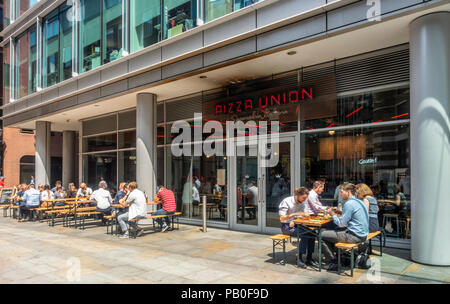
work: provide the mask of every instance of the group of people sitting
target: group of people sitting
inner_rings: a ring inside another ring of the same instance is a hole
[[[50,185],[39,185],[37,190],[34,183],[28,185],[24,184],[18,186],[12,199],[19,207],[18,221],[22,222],[30,218],[30,210],[41,206],[49,201],[53,201],[58,207],[67,204],[64,200],[58,201],[54,201],[60,199],[72,198],[86,200],[85,206],[96,206],[96,211],[100,212],[100,216],[104,225],[106,222],[103,216],[108,215],[118,216],[116,217],[122,232],[121,238],[129,238],[127,221],[143,219],[147,216],[147,198],[143,192],[139,190],[136,182],[127,183],[123,182],[119,185],[119,190],[113,199],[105,181],[101,180],[98,185],[98,189],[94,191],[85,184],[87,183],[81,183],[78,190],[73,183],[69,184],[68,191],[65,190],[60,181],[57,181],[54,188],[50,189]],[[170,215],[176,212],[176,206],[175,197],[173,192],[160,185],[157,190],[157,194],[154,199],[155,202],[161,202],[162,208],[152,213],[152,215]],[[157,218],[156,221],[159,225],[161,231],[166,232],[170,227],[170,219],[166,216],[164,223],[162,218]],[[139,236],[143,233],[143,229],[137,226],[137,235]]]
[[[325,185],[323,181],[316,181],[310,191],[305,187],[295,188],[293,196],[285,198],[279,205],[279,213],[282,233],[288,235],[297,236],[298,231],[301,236],[299,247],[299,267],[304,268],[308,266],[315,267],[319,267],[312,257],[315,246],[315,235],[307,232],[303,229],[295,225],[294,219],[298,217],[313,216],[323,212],[332,216],[332,221],[325,226],[326,230],[322,232],[322,251],[329,270],[336,270],[337,268],[335,244],[340,242],[351,243],[361,243],[365,242],[368,234],[379,230],[377,214],[378,214],[378,205],[370,188],[365,184],[360,184],[356,185],[349,183],[345,183],[340,186],[340,196],[342,199],[342,206],[336,211],[329,206],[324,206],[320,201],[319,196],[323,193]],[[306,259],[302,258],[306,253]]]

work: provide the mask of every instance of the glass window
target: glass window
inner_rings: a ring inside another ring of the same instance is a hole
[[[28,184],[31,180],[31,176],[35,176],[35,156],[23,156],[20,160],[20,176],[19,174],[20,183],[24,183]]]
[[[80,34],[80,72],[82,73],[100,66],[101,64],[101,51],[100,46],[102,24],[101,23],[101,4],[100,0],[81,0],[81,11]]]
[[[383,226],[384,214],[401,214],[394,219],[386,217],[384,230],[399,237],[405,237],[402,233],[406,231],[405,227],[410,217],[410,200],[411,196],[410,173],[410,133],[409,124],[384,127],[360,128],[349,130],[334,131],[318,133],[302,133],[301,138],[301,147],[302,151],[300,170],[302,170],[302,184],[310,188],[315,180],[322,180],[326,181],[325,191],[322,195],[322,202],[328,205],[338,205],[339,197],[337,187],[344,182],[365,183],[371,188],[378,203],[378,219],[380,227]],[[398,230],[396,220],[399,224]]]
[[[29,9],[35,5],[38,1],[39,0],[15,0],[15,19],[19,18],[19,17]]]
[[[234,0],[234,9],[235,11],[245,7],[261,1],[263,0]]]
[[[87,120],[88,121],[83,121],[83,136],[93,135],[95,134],[104,133],[117,130],[117,115],[113,115],[107,116],[95,119]]]
[[[322,128],[342,126],[369,123],[376,123],[409,118],[409,88],[397,88],[388,90],[369,92],[349,96],[339,97],[337,101],[337,115],[333,117],[328,117],[320,119],[308,120],[304,120],[301,124],[302,130],[310,130]],[[306,112],[306,117],[308,116]]]
[[[101,153],[86,155],[83,156],[83,181],[87,183],[90,188],[96,189],[98,184],[101,179],[105,180],[108,184],[108,189],[117,189],[116,185],[117,175],[117,155],[116,151],[111,153]]]
[[[117,135],[118,134],[114,133],[112,134],[95,136],[83,139],[83,151],[86,152],[104,151],[113,150],[117,149]]]
[[[161,33],[161,5],[160,1],[136,0],[130,2],[130,52],[133,53],[160,41]]]
[[[3,13],[3,26],[6,27],[10,24],[10,15],[11,9],[10,4],[10,0],[4,0],[3,3],[4,12]]]
[[[36,67],[36,49],[37,51],[36,42],[36,29],[32,28],[21,36],[16,40],[16,62],[15,85],[15,97],[18,99],[36,91],[36,76],[37,72]]]
[[[157,150],[157,164],[156,162],[157,172],[156,176],[157,182],[157,186],[161,185],[165,185],[164,168],[164,147],[158,147]]]
[[[118,134],[119,142],[119,149],[134,148],[136,147],[136,130],[132,130],[134,131],[121,132]]]
[[[6,104],[10,102],[10,46],[8,43],[3,49],[3,100],[4,104]]]
[[[136,151],[134,150],[132,151],[123,151],[119,152],[118,165],[118,174],[119,174],[118,178],[118,182],[126,182],[128,183],[136,180]]]
[[[55,11],[43,21],[44,25],[43,26],[44,33],[43,38],[44,38],[43,49],[44,58],[43,63],[43,86],[48,87],[55,84],[59,82],[59,19],[58,10]]]
[[[118,122],[119,126],[119,130],[130,129],[136,128],[136,111],[134,110],[132,111],[131,111],[119,113],[119,120]]]
[[[225,15],[231,12],[232,12],[232,4],[233,4],[232,0],[205,0],[206,14],[206,22],[210,21]]]
[[[207,155],[199,156],[183,156],[177,157],[172,155],[170,148],[166,148],[166,155],[167,187],[173,191],[176,197],[177,205],[177,210],[180,210],[185,218],[201,219],[201,197],[207,196],[207,216],[208,220],[219,221],[226,221],[227,203],[227,159],[223,156],[211,156]]]
[[[103,29],[102,34],[103,34],[102,41],[103,41],[102,45],[103,63],[111,62],[117,59],[122,57],[122,0],[103,0],[103,13],[102,11],[103,19],[102,25]]]
[[[164,5],[163,9],[164,15],[164,39],[170,38],[181,33],[186,31],[196,26],[196,0],[164,0]]]
[[[72,7],[65,5],[60,8],[59,16],[60,24],[59,32],[60,31],[59,43],[60,65],[59,69],[60,71],[60,77],[59,81],[63,81],[72,78],[72,21],[67,16],[68,12]]]

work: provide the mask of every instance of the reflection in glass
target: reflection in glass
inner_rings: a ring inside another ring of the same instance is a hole
[[[133,53],[160,41],[161,25],[161,1],[135,0],[130,2],[130,52]]]
[[[103,63],[111,62],[122,57],[122,0],[103,0],[103,8],[102,17],[103,21],[102,26],[103,30],[102,45]]]
[[[411,193],[410,180],[410,132],[408,124],[395,126],[372,128],[362,128],[330,132],[302,134],[301,139],[302,152],[300,169],[302,170],[302,184],[310,187],[315,180],[326,179],[325,191],[322,195],[321,201],[327,205],[338,205],[338,186],[344,182],[350,182],[355,184],[364,183],[371,187],[379,207],[378,220],[382,228],[384,214],[403,214],[399,211],[404,210],[403,215],[389,220],[389,227],[383,227],[390,232],[397,232],[396,220],[399,220],[399,233],[406,231],[406,223],[409,219]]]
[[[136,179],[136,152],[137,151],[134,150],[130,151],[122,151],[117,154],[119,154],[118,163],[118,183],[135,181]]]
[[[228,200],[227,199],[227,158],[223,156],[212,156],[206,155],[200,156],[173,156],[170,148],[167,148],[166,156],[167,187],[172,190],[175,194],[177,202],[177,210],[180,210],[185,218],[201,219],[202,209],[202,197],[206,195],[207,203],[207,216],[208,220],[221,221],[227,221]],[[194,147],[190,146],[191,150]]]
[[[132,130],[132,131],[123,132],[119,132],[118,136],[119,140],[119,149],[134,148],[136,147],[136,130]]]
[[[117,189],[116,185],[117,175],[117,155],[115,151],[111,153],[101,153],[86,155],[83,156],[83,179],[91,188],[96,189],[98,184],[100,180],[105,180],[108,184],[108,189]]]
[[[196,25],[196,0],[164,0],[164,8],[163,6],[164,18],[164,39],[170,38],[195,27]]]
[[[276,167],[266,168],[265,178],[266,182],[266,227],[280,227],[280,221],[278,213],[278,209],[279,205],[284,198],[291,196],[293,192],[291,188],[291,142],[279,142],[279,161]]]
[[[83,151],[86,152],[104,151],[113,150],[117,148],[117,137],[116,132],[112,134],[95,136],[86,138],[83,139]]]
[[[3,96],[4,104],[6,104],[10,102],[10,45],[8,44],[4,47],[3,52]]]
[[[208,22],[232,12],[232,4],[233,4],[232,0],[205,0],[206,12],[206,22]]]
[[[16,44],[16,62],[15,85],[15,95],[16,99],[21,98],[36,91],[36,76],[37,72],[36,67],[36,28],[32,28],[23,34],[17,39]]]
[[[258,224],[258,160],[256,154],[256,146],[249,147],[245,146],[246,156],[236,156],[236,186],[237,184],[236,195],[237,199],[235,203],[237,212],[236,217],[236,222],[239,224],[243,224],[257,226]]]
[[[409,87],[405,88],[399,88],[373,92],[367,92],[360,94],[339,97],[337,101],[337,116],[320,119],[302,121],[301,126],[302,130],[311,130],[323,128],[370,123],[375,123],[399,120],[400,119],[409,119]]]
[[[81,8],[80,37],[80,72],[82,73],[95,68],[101,65],[101,52],[100,45],[102,24],[101,23],[101,0],[80,0]]]

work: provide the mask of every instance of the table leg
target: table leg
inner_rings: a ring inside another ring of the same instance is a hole
[[[299,242],[300,236],[300,229],[297,225],[297,267],[299,266],[300,258],[300,251],[299,244],[300,240]]]
[[[318,243],[318,247],[319,254],[318,252],[319,266],[319,272],[321,272],[322,266],[322,228],[319,228]]]

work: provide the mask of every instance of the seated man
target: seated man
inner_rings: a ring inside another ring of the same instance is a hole
[[[131,182],[126,190],[127,195],[118,202],[124,207],[130,206],[128,211],[118,216],[117,219],[123,233],[119,238],[129,238],[129,235],[127,225],[125,222],[134,219],[137,221],[141,218],[145,218],[147,214],[147,209],[146,200],[145,196],[143,192],[137,189],[137,182]],[[138,237],[142,233],[142,229],[138,227],[137,228]]]
[[[38,208],[40,204],[40,193],[39,191],[35,189],[35,185],[34,184],[30,184],[28,189],[24,194],[22,197],[22,201],[26,202],[25,203],[19,207],[19,222],[21,222],[25,221],[23,215],[29,213],[29,209],[34,208]]]
[[[319,195],[323,193],[325,184],[323,181],[315,181],[313,185],[313,189],[310,191],[307,199],[304,204],[305,211],[308,211],[310,215],[316,215],[320,212],[326,209],[326,207],[322,205],[322,204],[319,199]]]
[[[93,192],[91,188],[87,187],[86,183],[81,183],[77,193],[76,198],[84,198],[89,197],[91,196]]]
[[[63,190],[61,191],[65,191],[64,187],[62,186],[62,182],[60,181],[56,181],[55,186],[55,187],[50,190],[55,193],[57,191],[61,189]]]
[[[176,212],[176,204],[175,197],[173,191],[169,190],[160,184],[158,192],[154,199],[154,202],[158,202],[161,201],[162,207],[151,215],[170,215]],[[169,217],[164,218],[165,222],[164,225],[161,218],[157,218],[156,221],[159,225],[162,232],[166,232],[170,226],[170,221]]]
[[[369,232],[369,216],[368,211],[364,203],[355,197],[356,191],[356,186],[351,183],[341,186],[340,194],[345,202],[343,208],[343,212],[341,217],[338,217],[331,208],[329,212],[333,217],[334,224],[339,227],[347,227],[343,230],[327,230],[322,233],[322,240],[323,238],[322,248],[325,258],[330,264],[328,268],[330,270],[337,270],[336,259],[334,252],[334,244],[339,242],[352,243],[360,243],[365,241]]]
[[[112,206],[111,208],[112,202],[112,198],[110,192],[106,190],[107,188],[107,184],[104,180],[99,183],[99,189],[93,192],[93,193],[90,198],[90,200],[96,201],[97,205],[97,211],[101,213],[101,219],[104,226],[105,224],[105,220],[103,216],[105,215],[109,215],[111,214]]]
[[[297,216],[304,216],[306,212],[302,212],[303,207],[302,203],[307,199],[309,192],[306,187],[302,187],[294,189],[294,196],[288,197],[281,202],[279,206],[279,213],[281,225],[281,229],[284,234],[293,236],[297,236],[297,229],[293,221]],[[315,241],[315,237],[312,235],[302,235],[301,240],[299,246],[300,255],[299,260],[299,267],[304,268],[308,265],[310,266],[317,267],[317,265],[312,259],[312,255],[314,251]],[[307,258],[305,263],[303,259],[302,255],[306,253],[307,250]],[[303,231],[300,231],[301,234]]]

